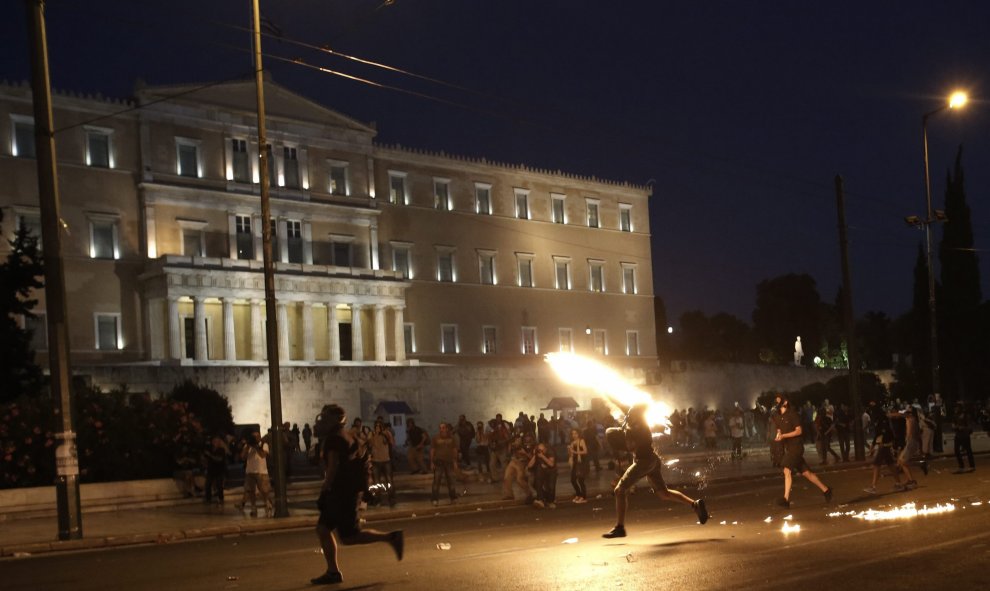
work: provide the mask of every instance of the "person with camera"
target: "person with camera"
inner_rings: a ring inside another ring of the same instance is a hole
[[[821,490],[827,503],[832,500],[832,489],[824,484],[811,470],[804,457],[803,429],[801,423],[801,419],[796,410],[791,408],[789,398],[784,392],[776,396],[777,412],[773,413],[772,420],[776,429],[774,441],[783,443],[783,454],[780,461],[784,478],[784,496],[777,501],[779,505],[786,508],[790,508],[790,495],[792,486],[793,474],[801,475]]]
[[[703,499],[692,499],[680,491],[668,489],[663,478],[660,459],[653,447],[652,432],[646,417],[646,407],[642,405],[635,405],[628,411],[624,428],[611,428],[606,433],[606,439],[613,449],[625,448],[633,453],[633,461],[619,480],[614,489],[616,512],[616,526],[601,536],[608,539],[626,537],[624,524],[628,502],[628,492],[641,478],[646,477],[653,487],[653,492],[659,499],[687,504],[693,508],[701,524],[705,524],[710,517]]]
[[[254,430],[245,437],[241,447],[240,457],[245,463],[244,496],[241,503],[237,505],[238,510],[243,510],[249,501],[251,506],[250,514],[253,518],[257,516],[256,491],[260,493],[265,506],[266,517],[270,517],[273,512],[273,500],[267,465],[267,459],[270,453],[268,443],[263,441],[259,430]]]

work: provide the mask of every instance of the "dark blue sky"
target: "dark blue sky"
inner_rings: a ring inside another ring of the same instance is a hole
[[[946,172],[960,143],[965,144],[964,162],[977,249],[990,249],[990,100],[990,3],[983,1],[832,2],[817,6],[796,2],[654,2],[397,0],[389,7],[379,0],[262,0],[262,10],[286,37],[320,45],[469,88],[471,93],[388,73],[270,39],[263,41],[265,52],[294,58],[431,95],[469,108],[460,108],[350,81],[288,63],[267,60],[276,81],[352,117],[379,123],[379,141],[655,185],[651,211],[656,289],[674,320],[687,310],[727,311],[749,321],[758,281],[789,272],[807,272],[816,278],[822,298],[832,302],[840,281],[833,175],[845,176],[856,310],[902,314],[910,305],[913,264],[922,233],[906,228],[902,217],[923,212],[921,118],[957,86],[966,88],[975,100],[964,112],[939,114],[929,125],[935,206],[941,207]],[[248,0],[176,0],[166,3],[107,0],[93,3],[50,1],[48,10],[53,86],[127,97],[139,76],[151,84],[202,82],[249,75],[250,63],[247,34],[217,23],[248,25]],[[17,80],[29,77],[23,3],[8,2],[0,26],[1,77]],[[990,296],[990,250],[979,250],[984,296]]]

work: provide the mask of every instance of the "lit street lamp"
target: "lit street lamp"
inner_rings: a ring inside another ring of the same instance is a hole
[[[923,115],[922,120],[924,168],[924,177],[926,201],[926,215],[923,220],[917,216],[909,216],[904,219],[911,226],[919,227],[923,226],[926,234],[926,258],[928,278],[931,377],[932,381],[932,393],[938,393],[940,386],[938,364],[938,354],[935,285],[933,263],[931,223],[945,221],[945,213],[940,210],[933,210],[932,203],[929,167],[929,156],[927,132],[928,118],[943,111],[962,108],[967,103],[968,99],[966,92],[957,91],[951,95],[945,105]]]

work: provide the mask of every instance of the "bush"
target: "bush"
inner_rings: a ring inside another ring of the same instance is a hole
[[[191,381],[187,380],[174,387],[167,397],[171,400],[184,403],[188,409],[200,420],[206,433],[210,435],[226,435],[233,434],[234,426],[232,415],[232,409],[227,398],[215,390],[195,384]]]

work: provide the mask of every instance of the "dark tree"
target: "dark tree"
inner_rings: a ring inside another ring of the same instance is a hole
[[[770,363],[788,363],[793,361],[793,347],[796,336],[801,336],[805,356],[802,363],[810,363],[814,356],[814,352],[819,350],[822,342],[821,315],[822,302],[813,278],[806,274],[789,274],[763,281],[757,285],[756,307],[753,313],[754,332],[760,348],[760,360]]]
[[[979,307],[982,299],[977,255],[974,246],[970,209],[966,201],[961,145],[955,160],[954,169],[947,174],[945,197],[946,220],[939,249],[939,258],[941,266],[941,291],[938,303],[940,327],[940,357],[942,386],[947,399],[971,398],[979,392],[977,377],[978,351],[981,347],[977,323]]]
[[[856,330],[859,347],[860,357],[867,369],[890,369],[893,365],[892,328],[892,321],[885,313],[878,311],[869,311],[857,324]]]
[[[186,381],[174,387],[167,397],[167,399],[185,403],[187,409],[201,422],[204,432],[211,435],[232,434],[234,429],[231,406],[227,398],[215,390],[194,383],[186,379]]]
[[[38,246],[38,238],[32,235],[25,226],[20,226],[15,233],[14,239],[8,241],[11,249],[5,261],[0,264],[0,385],[0,401],[10,401],[22,395],[37,395],[41,389],[42,379],[41,369],[37,366],[31,344],[32,333],[22,328],[19,322],[21,318],[34,318],[33,310],[37,304],[37,300],[31,298],[34,291],[42,288],[43,265]]]

